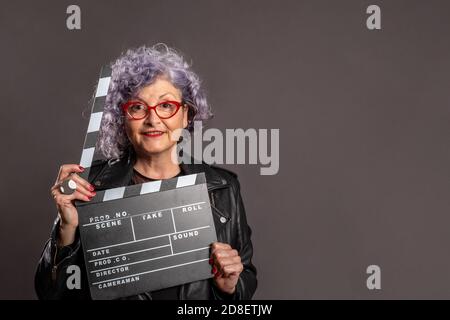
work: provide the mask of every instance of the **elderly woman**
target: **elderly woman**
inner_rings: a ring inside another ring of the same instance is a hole
[[[111,84],[108,93],[97,148],[110,161],[97,161],[90,170],[88,182],[76,174],[85,170],[77,164],[65,164],[61,166],[55,183],[51,190],[58,212],[51,235],[44,248],[35,277],[35,287],[39,299],[90,299],[89,291],[78,229],[78,213],[73,201],[90,201],[96,191],[201,172],[205,172],[218,241],[211,245],[211,266],[212,278],[152,292],[142,293],[129,299],[251,299],[257,287],[256,270],[251,261],[253,252],[251,240],[251,230],[248,225],[237,176],[230,171],[203,163],[199,164],[178,163],[172,160],[172,154],[177,147],[176,133],[183,129],[193,130],[193,121],[203,121],[211,116],[207,102],[198,77],[180,54],[164,45],[159,44],[152,47],[142,47],[126,52],[112,66]],[[66,285],[67,275],[66,270],[69,265],[79,265],[82,273],[81,288],[69,290]],[[69,177],[76,182],[76,191],[69,195],[61,194],[59,186]]]

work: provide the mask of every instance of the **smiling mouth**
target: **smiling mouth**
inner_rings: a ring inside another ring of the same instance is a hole
[[[158,137],[163,135],[165,133],[161,131],[151,131],[142,133],[144,135],[148,137]]]

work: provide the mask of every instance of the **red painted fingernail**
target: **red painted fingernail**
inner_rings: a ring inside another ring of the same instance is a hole
[[[215,274],[216,274],[217,270],[217,269],[214,265],[212,268],[212,273]]]
[[[213,262],[213,258],[210,258],[209,260],[209,264],[212,264]]]
[[[79,164],[79,169],[82,171],[84,171],[84,168],[80,165]]]
[[[90,185],[89,184],[89,189],[90,191],[94,191],[95,190],[94,186]]]

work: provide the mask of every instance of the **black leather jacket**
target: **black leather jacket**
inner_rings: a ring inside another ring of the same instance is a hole
[[[212,278],[181,285],[179,292],[179,299],[204,299],[229,300],[251,299],[257,287],[256,270],[252,262],[253,249],[251,239],[251,230],[247,223],[245,210],[240,192],[240,186],[236,174],[228,170],[205,164],[190,164],[180,163],[185,175],[194,173],[205,172],[218,241],[229,244],[239,252],[244,269],[241,274],[234,295],[223,294],[215,285]],[[75,241],[72,245],[57,249],[57,240],[59,224],[58,217],[53,226],[50,239],[46,243],[37,267],[35,278],[35,288],[39,299],[91,299],[88,285],[84,260],[78,233]],[[95,186],[97,190],[101,190],[128,185],[130,184],[133,171],[134,159],[131,155],[114,161],[104,162],[94,162],[89,175],[89,182]],[[66,273],[67,267],[71,265],[79,265],[81,272],[81,289],[75,289],[69,290],[66,285],[67,277],[71,275]],[[130,297],[127,299],[151,299],[151,293],[144,293],[139,295]]]

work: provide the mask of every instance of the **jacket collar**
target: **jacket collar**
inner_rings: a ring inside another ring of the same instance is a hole
[[[133,169],[136,159],[134,152],[130,152],[122,158],[108,161],[102,169],[95,179],[97,187],[99,185],[99,190],[120,187],[129,185],[133,174]],[[194,159],[191,157],[189,163],[181,162],[180,165],[186,175],[204,172],[206,178],[208,191],[211,191],[215,189],[223,188],[228,186],[228,182],[215,170],[204,162],[198,164],[194,163]]]

